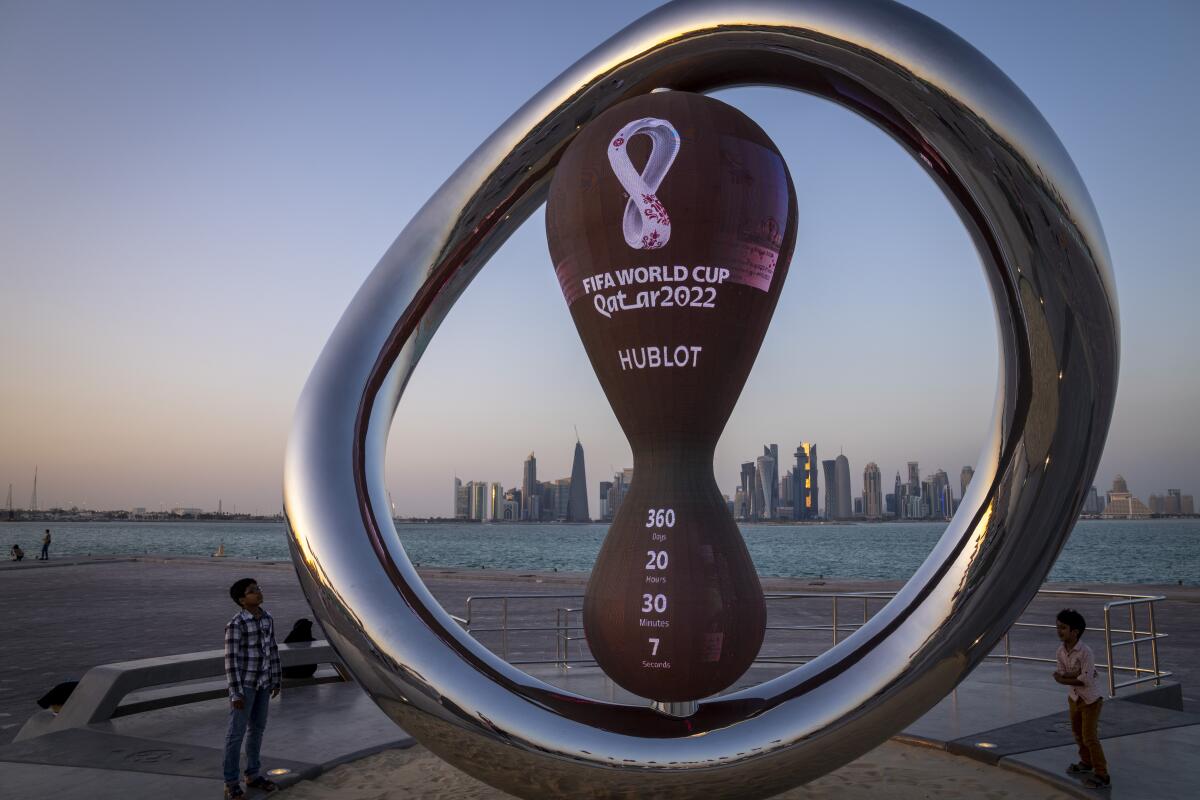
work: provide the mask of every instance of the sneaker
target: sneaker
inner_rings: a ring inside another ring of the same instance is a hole
[[[1098,775],[1094,774],[1088,776],[1083,779],[1082,783],[1085,787],[1093,789],[1104,789],[1110,786],[1111,780],[1108,775]]]
[[[1088,774],[1093,773],[1094,769],[1092,765],[1085,764],[1081,762],[1069,764],[1066,770],[1067,774],[1075,775]]]
[[[274,782],[262,776],[246,776],[246,784],[248,788],[252,788],[260,790],[264,792],[272,792],[278,790],[278,785]]]

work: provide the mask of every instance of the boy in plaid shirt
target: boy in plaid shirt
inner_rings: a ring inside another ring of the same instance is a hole
[[[245,577],[230,586],[230,597],[242,608],[225,627],[224,660],[231,706],[223,766],[226,799],[245,797],[239,781],[239,766],[242,741],[246,738],[246,786],[269,792],[277,788],[276,784],[259,774],[261,741],[267,720],[269,698],[278,696],[281,684],[281,670],[272,616],[261,608],[263,596],[256,580]],[[245,735],[249,723],[249,736]]]

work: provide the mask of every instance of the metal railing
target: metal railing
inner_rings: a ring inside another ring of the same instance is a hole
[[[455,618],[472,636],[499,634],[499,655],[514,665],[555,665],[564,670],[583,664],[594,665],[595,661],[585,652],[586,644],[581,618],[583,596],[579,594],[528,594],[473,595],[467,598],[465,618]],[[1161,669],[1157,642],[1169,634],[1158,632],[1154,607],[1164,596],[1040,589],[1036,599],[1063,598],[1090,604],[1102,601],[1105,661],[1095,666],[1107,672],[1108,695],[1113,698],[1120,689],[1151,682],[1158,685],[1173,673]],[[867,591],[863,592],[800,592],[770,593],[764,596],[769,604],[828,603],[827,617],[803,624],[768,624],[766,638],[755,664],[799,664],[813,659],[867,623],[870,617],[894,597],[895,592]],[[988,659],[1056,663],[1054,658],[1014,652],[1013,634],[1024,630],[1055,629],[1054,623],[1017,620]],[[510,635],[549,636],[553,641],[553,657],[510,659]],[[789,652],[784,638],[794,635],[818,634],[818,639],[828,639],[829,645],[810,652]],[[537,602],[551,602],[554,615],[554,624],[527,624],[531,614],[540,613],[530,607]],[[510,600],[522,603],[517,613],[526,621],[519,625],[510,625]],[[1128,647],[1131,664],[1116,664],[1115,655]],[[1149,645],[1150,665],[1144,666],[1138,645]],[[1128,628],[1117,626],[1116,616],[1128,613]],[[1048,644],[1044,638],[1037,641],[1038,652],[1045,652]],[[1137,611],[1144,610],[1145,629],[1140,628]],[[1117,675],[1130,674],[1129,679],[1117,681]],[[487,612],[491,605],[498,604],[498,610]],[[572,657],[572,644],[578,654]]]
[[[552,662],[546,659],[522,660],[514,660],[510,659],[509,633],[551,633],[556,639],[556,651],[567,646],[558,641],[563,634],[561,619],[564,611],[569,610],[561,607],[555,609],[556,613],[555,627],[539,626],[509,626],[509,600],[527,601],[572,600],[582,602],[582,595],[574,594],[569,595],[528,593],[530,594],[506,594],[472,595],[467,598],[465,618],[454,617],[466,631],[474,636],[480,633],[500,633],[500,656],[514,665],[527,665],[551,663],[558,663],[558,657]],[[475,625],[476,609],[480,603],[499,602],[499,625],[490,627]],[[582,624],[575,629],[582,631]],[[595,663],[590,659],[583,659],[591,663]],[[573,612],[579,609],[568,609]]]
[[[1107,670],[1108,696],[1113,698],[1119,689],[1151,682],[1159,686],[1163,678],[1173,674],[1160,668],[1158,648],[1158,641],[1169,635],[1158,631],[1155,616],[1155,604],[1165,599],[1163,595],[1140,595],[1059,590],[1040,590],[1038,597],[1055,597],[1087,601],[1106,599],[1102,607],[1104,624],[1105,661],[1095,667]],[[1056,659],[1024,655],[1014,655],[1011,651],[1012,629],[1004,637],[1004,657],[1006,662],[1013,660],[1054,663]],[[1115,664],[1115,651],[1126,646],[1130,649],[1132,663],[1128,665]],[[1128,611],[1128,628],[1114,627],[1113,609]],[[1055,629],[1054,623],[1034,623],[1017,621],[1012,628],[1039,629]],[[1148,668],[1141,665],[1140,644],[1149,644],[1151,664]],[[1140,608],[1145,608],[1147,630],[1139,630],[1136,611]],[[1117,682],[1117,673],[1132,673],[1131,679]],[[1114,634],[1129,635],[1127,639],[1114,640]]]

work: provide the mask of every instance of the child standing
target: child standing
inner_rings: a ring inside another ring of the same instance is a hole
[[[225,627],[224,661],[231,707],[225,747],[223,772],[226,799],[245,797],[239,779],[239,766],[242,741],[246,739],[246,786],[269,792],[277,788],[276,784],[259,774],[261,741],[267,720],[269,698],[277,696],[281,685],[281,670],[272,617],[261,607],[263,595],[255,579],[243,578],[230,586],[230,597],[242,608]]]
[[[1083,775],[1083,784],[1090,788],[1102,788],[1111,785],[1105,758],[1098,735],[1098,723],[1103,701],[1102,695],[1096,685],[1097,675],[1093,651],[1079,640],[1086,629],[1086,622],[1080,613],[1072,609],[1063,609],[1056,617],[1056,630],[1061,643],[1056,655],[1057,667],[1053,677],[1056,682],[1069,687],[1068,700],[1072,730],[1081,760],[1068,766],[1067,773],[1074,775]]]

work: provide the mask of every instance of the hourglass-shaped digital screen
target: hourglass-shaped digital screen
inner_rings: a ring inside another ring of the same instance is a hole
[[[741,535],[713,476],[713,452],[757,355],[785,278],[796,232],[795,192],[786,165],[768,136],[739,110],[705,96],[669,91],[634,98],[610,109],[584,127],[565,153],[552,179],[546,218],[551,257],[568,307],[593,367],[633,451],[634,478],[615,515],[588,584],[584,606],[584,633],[597,663],[620,687],[661,703],[697,700],[729,687],[753,663],[764,637],[766,611],[760,583]]]

